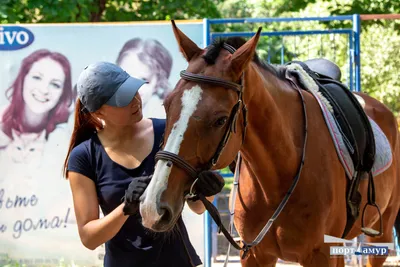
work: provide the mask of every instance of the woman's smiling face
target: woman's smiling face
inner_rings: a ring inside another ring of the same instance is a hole
[[[56,106],[63,92],[65,78],[65,74],[61,65],[56,61],[47,57],[41,59],[34,63],[24,79],[23,92],[23,97],[26,107],[28,107],[31,112],[39,114],[48,112]]]

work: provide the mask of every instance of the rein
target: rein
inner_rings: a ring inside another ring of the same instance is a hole
[[[199,170],[194,168],[182,158],[178,155],[167,151],[160,151],[156,153],[155,160],[164,160],[168,161],[167,166],[171,168],[174,163],[183,170],[194,180],[189,193],[185,198],[189,199],[198,197],[201,201],[218,227],[219,231],[222,232],[229,242],[227,259],[231,245],[237,249],[243,252],[242,259],[245,258],[251,248],[259,244],[270,229],[274,222],[280,214],[287,203],[299,180],[304,163],[307,140],[307,117],[305,101],[301,90],[291,78],[287,77],[297,90],[301,98],[303,110],[303,115],[305,124],[304,131],[304,142],[302,152],[301,161],[296,175],[288,191],[276,210],[263,228],[257,236],[252,242],[248,243],[242,240],[243,245],[239,245],[234,239],[231,234],[233,223],[232,217],[230,223],[230,231],[227,230],[221,221],[220,215],[216,207],[201,194],[196,194],[192,192],[194,185],[201,176],[206,172],[210,173],[213,166],[215,166],[223,150],[227,143],[232,132],[236,134],[236,128],[237,120],[240,109],[242,110],[244,119],[242,142],[243,145],[247,124],[247,109],[243,99],[243,92],[244,88],[242,84],[244,79],[244,73],[243,73],[240,84],[214,77],[191,73],[184,70],[180,72],[181,78],[190,81],[224,87],[224,88],[236,91],[238,94],[238,101],[232,109],[230,115],[227,129],[214,154],[205,167]],[[239,150],[237,163],[235,171],[235,180],[233,190],[233,199],[232,203],[234,203],[239,183],[241,156]],[[224,43],[223,48],[227,50],[232,54],[236,51],[232,46]],[[229,214],[234,215],[234,205]]]

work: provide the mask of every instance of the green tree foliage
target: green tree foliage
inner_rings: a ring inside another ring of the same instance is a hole
[[[400,49],[400,20],[374,20],[372,21],[362,21],[361,48],[361,86],[363,91],[381,100],[397,115],[400,110],[400,84],[398,80],[399,72],[399,58],[397,54]],[[400,1],[378,0],[364,0],[360,1],[344,0],[331,1],[323,0],[279,0],[275,1],[265,0],[227,0],[219,4],[220,11],[224,16],[237,18],[250,17],[313,17],[355,14],[377,14],[400,13]],[[263,59],[276,63],[286,62],[292,60],[303,60],[315,57],[325,57],[337,63],[341,69],[343,82],[348,85],[349,79],[349,65],[348,40],[346,35],[331,34],[322,36],[271,37],[267,36],[260,39],[257,51]],[[344,22],[334,21],[332,22],[308,22],[236,24],[228,24],[224,26],[213,27],[214,31],[238,32],[245,31],[256,31],[257,27],[262,26],[264,32],[268,31],[275,32],[285,30],[317,30],[341,28],[352,28],[351,21]],[[281,59],[281,51],[286,55]]]
[[[400,82],[399,78],[400,74],[399,68],[400,64],[400,59],[399,55],[400,47],[400,32],[390,25],[373,24],[363,30],[361,37],[361,48],[362,54],[361,58],[362,86],[362,90],[382,101],[393,111],[398,115],[400,110]],[[389,24],[395,24],[393,22]]]
[[[337,15],[360,14],[398,14],[400,11],[400,1],[386,0],[364,0],[358,1],[348,0],[332,1],[324,0],[331,4],[329,6],[329,11],[333,14]]]
[[[397,55],[400,50],[400,20],[372,20],[368,21],[362,21],[361,26],[361,89],[367,93],[381,101],[398,116],[400,111],[400,83],[397,78],[400,74],[399,67],[399,59]],[[355,1],[349,0],[327,1],[323,0],[307,5],[305,8],[289,14],[296,16],[325,16],[355,14],[381,14],[400,13],[400,1],[372,0]],[[340,66],[343,72],[347,68],[348,46],[342,44],[337,45],[338,56],[335,61]],[[349,23],[336,22],[330,25],[323,23],[326,28],[348,28],[353,26]],[[285,17],[285,12],[281,14]]]
[[[205,17],[222,17],[216,7],[220,0],[186,0],[108,0],[0,0],[0,23],[47,23],[70,22],[89,22],[112,21],[137,21],[154,20],[185,19],[201,19]]]
[[[35,23],[76,22],[124,21],[168,20],[173,19],[230,18],[293,17],[327,16],[351,14],[367,14],[400,13],[400,1],[382,0],[364,0],[358,1],[346,0],[329,1],[325,0],[178,0],[0,0],[0,23]],[[394,21],[362,21],[361,52],[362,90],[378,98],[396,113],[400,111],[400,85],[397,78],[399,74],[398,68],[399,62],[396,51],[400,51],[400,20]],[[324,36],[265,36],[261,38],[258,47],[258,52],[262,59],[276,64],[293,60],[303,60],[314,57],[325,57],[335,62],[342,68],[344,83],[348,83],[349,71],[348,41],[346,36],[329,34]],[[309,30],[351,27],[351,23],[331,22],[253,23],[217,25],[212,25],[212,31],[221,32],[231,32],[256,31],[259,26],[263,26],[263,32],[276,32],[284,30]]]

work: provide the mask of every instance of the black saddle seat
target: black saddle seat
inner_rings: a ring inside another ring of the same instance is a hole
[[[367,115],[358,101],[346,85],[342,84],[340,80],[341,76],[340,70],[336,64],[326,59],[313,59],[302,62],[298,61],[289,62],[288,64],[297,63],[312,77],[317,84],[320,92],[330,103],[333,109],[334,117],[342,133],[343,139],[348,149],[353,162],[355,171],[354,176],[348,180],[346,191],[347,211],[347,223],[342,238],[346,236],[355,222],[359,215],[359,208],[361,201],[361,195],[358,190],[361,177],[368,173],[368,205],[376,206],[375,201],[375,191],[371,171],[375,157],[375,143],[373,131]],[[362,218],[362,228],[364,233],[372,236],[383,233],[365,227]],[[382,219],[380,214],[380,224]]]
[[[320,75],[321,76],[325,76],[325,78],[330,78],[334,80],[339,81],[341,80],[341,71],[339,67],[334,63],[326,59],[322,58],[317,58],[313,59],[310,59],[303,62],[314,72]]]

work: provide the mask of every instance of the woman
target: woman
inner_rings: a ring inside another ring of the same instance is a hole
[[[133,78],[119,67],[111,63],[99,62],[86,67],[79,77],[77,85],[78,95],[75,112],[75,123],[68,153],[64,165],[64,172],[70,183],[79,233],[82,243],[88,248],[92,250],[105,243],[106,249],[104,263],[105,267],[166,266],[196,266],[202,264],[189,240],[185,225],[180,217],[174,230],[168,233],[152,233],[141,225],[138,211],[139,199],[150,181],[155,165],[154,157],[159,148],[164,131],[165,119],[144,119],[142,113],[142,103],[138,90],[145,84],[144,80]],[[192,210],[200,214],[204,211],[204,206],[198,200],[188,203]],[[218,192],[223,188],[223,181],[212,181],[218,185]],[[99,206],[105,216],[99,220]]]
[[[12,85],[7,89],[6,94],[10,100],[10,104],[2,113],[0,126],[1,130],[0,147],[5,147],[13,139],[13,132],[19,134],[30,133],[45,134],[45,138],[48,139],[49,134],[56,129],[57,125],[63,123],[67,123],[70,113],[69,108],[74,98],[71,83],[71,69],[69,61],[64,55],[44,49],[40,49],[32,53],[23,60],[18,74]]]
[[[126,42],[119,53],[116,63],[129,74],[133,77],[148,81],[148,83],[142,86],[139,91],[142,99],[143,107],[143,115],[148,118],[150,117],[165,118],[165,113],[163,105],[163,101],[171,90],[168,80],[170,75],[173,60],[172,57],[168,51],[161,43],[156,40],[152,39],[143,40],[139,38],[135,38]]]

